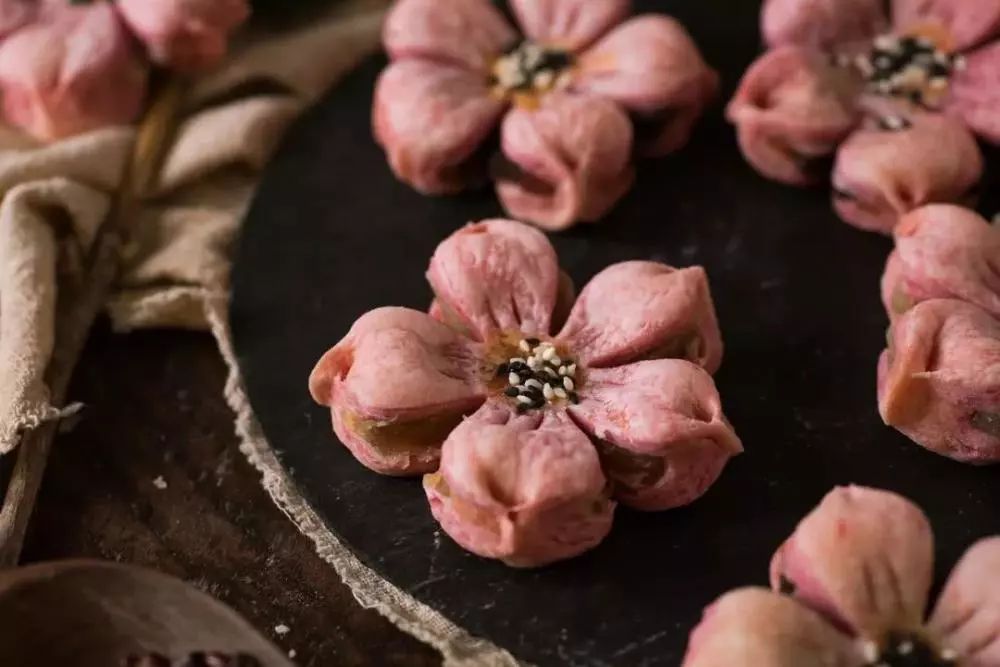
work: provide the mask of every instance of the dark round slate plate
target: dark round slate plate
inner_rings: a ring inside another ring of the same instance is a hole
[[[832,215],[826,190],[797,190],[769,183],[754,174],[737,152],[733,133],[714,108],[685,152],[641,166],[638,185],[605,222],[552,237],[563,264],[579,285],[610,262],[641,258],[708,267],[727,348],[726,361],[717,378],[724,405],[747,448],[705,497],[689,508],[650,515],[619,509],[612,534],[599,548],[573,561],[536,571],[519,571],[466,554],[440,533],[428,510],[419,481],[383,478],[362,468],[333,437],[327,411],[312,404],[305,385],[314,362],[364,311],[387,304],[426,308],[431,296],[422,274],[438,242],[467,221],[501,214],[490,191],[454,198],[424,198],[394,180],[370,135],[369,113],[372,85],[385,60],[377,57],[361,67],[298,124],[271,165],[246,222],[234,279],[232,318],[236,345],[254,408],[271,443],[303,494],[361,559],[390,580],[471,632],[494,641],[524,660],[546,665],[676,665],[703,607],[732,586],[765,584],[769,556],[805,513],[836,484],[857,483],[893,489],[914,499],[931,515],[938,537],[939,579],[973,539],[1000,531],[1000,470],[966,467],[927,453],[879,422],[873,378],[887,323],[878,298],[878,281],[891,242],[847,227]],[[711,63],[723,72],[726,97],[758,50],[757,2],[675,0],[654,5],[687,23]]]

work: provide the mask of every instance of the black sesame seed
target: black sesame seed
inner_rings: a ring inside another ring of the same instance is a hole
[[[519,395],[519,391],[518,387],[512,387],[507,388],[504,392],[506,396],[511,397],[515,397]]]
[[[518,414],[524,414],[529,408],[528,404],[519,403],[517,406],[516,410]]]
[[[500,376],[508,374],[510,367],[508,363],[502,363],[497,367],[496,372],[496,376]]]
[[[550,69],[553,70],[561,70],[566,68],[572,64],[572,57],[567,51],[547,50],[544,54],[538,68],[540,70]]]
[[[931,79],[948,77],[952,71],[950,66],[936,62],[927,68],[928,74]]]
[[[521,48],[523,41],[521,40],[515,40],[510,43],[502,50],[501,55],[508,56],[512,54]]]
[[[575,392],[568,392],[568,397],[571,402],[577,405],[580,401],[579,395]]]
[[[537,346],[540,344],[540,339],[536,338],[528,338],[524,340],[532,347]]]
[[[531,407],[537,409],[542,407],[546,404],[544,398],[537,398],[531,405]]]

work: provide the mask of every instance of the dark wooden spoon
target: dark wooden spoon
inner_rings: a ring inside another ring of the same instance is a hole
[[[198,652],[250,656],[263,667],[293,667],[285,655],[228,607],[180,580],[150,570],[106,562],[75,560],[44,563],[0,572],[0,664],[21,667],[119,667],[130,657],[156,653],[176,661]]]

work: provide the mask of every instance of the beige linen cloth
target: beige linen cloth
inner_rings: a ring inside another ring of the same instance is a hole
[[[276,459],[249,407],[228,332],[227,315],[230,250],[259,175],[289,125],[313,101],[377,47],[384,0],[342,1],[332,15],[277,35],[246,35],[224,67],[193,85],[185,100],[180,124],[155,183],[135,220],[129,221],[130,239],[123,254],[121,278],[106,307],[116,328],[179,327],[212,331],[231,371],[225,392],[234,413],[242,451],[261,473],[263,483],[277,504],[315,544],[321,556],[334,567],[362,605],[379,610],[399,627],[441,650],[447,665],[516,665],[508,652],[472,636],[365,567],[346,549],[295,489]],[[10,131],[0,129],[0,451],[9,454],[27,431],[66,414],[66,407],[50,405],[44,374],[53,353],[56,305],[60,289],[83,278],[81,267],[107,215],[134,146],[134,128],[111,128],[41,147]]]

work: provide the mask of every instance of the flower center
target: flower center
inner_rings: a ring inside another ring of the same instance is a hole
[[[875,642],[866,643],[865,648],[866,667],[953,667],[958,665],[958,655],[954,650],[937,648],[922,635],[911,633],[890,633],[883,647],[879,647]]]
[[[552,343],[534,338],[526,338],[519,341],[518,348],[523,356],[510,358],[508,362],[501,363],[496,370],[496,376],[501,377],[506,376],[507,383],[504,394],[516,403],[518,412],[522,413],[534,409],[539,409],[549,404],[569,401],[576,404],[580,400],[576,391],[577,375],[577,365],[574,360],[561,358]]]
[[[917,35],[895,35],[889,34],[876,38],[870,51],[854,57],[843,55],[837,56],[836,63],[842,66],[852,66],[863,76],[869,92],[884,96],[904,98],[921,107],[934,108],[940,105],[949,88],[951,78],[955,72],[964,69],[966,62],[963,56],[941,47],[930,38]]]
[[[568,51],[552,47],[544,46],[531,40],[525,39],[504,53],[494,62],[489,79],[489,84],[496,94],[502,97],[532,96],[544,93],[566,83],[566,73],[574,64],[573,55]]]

